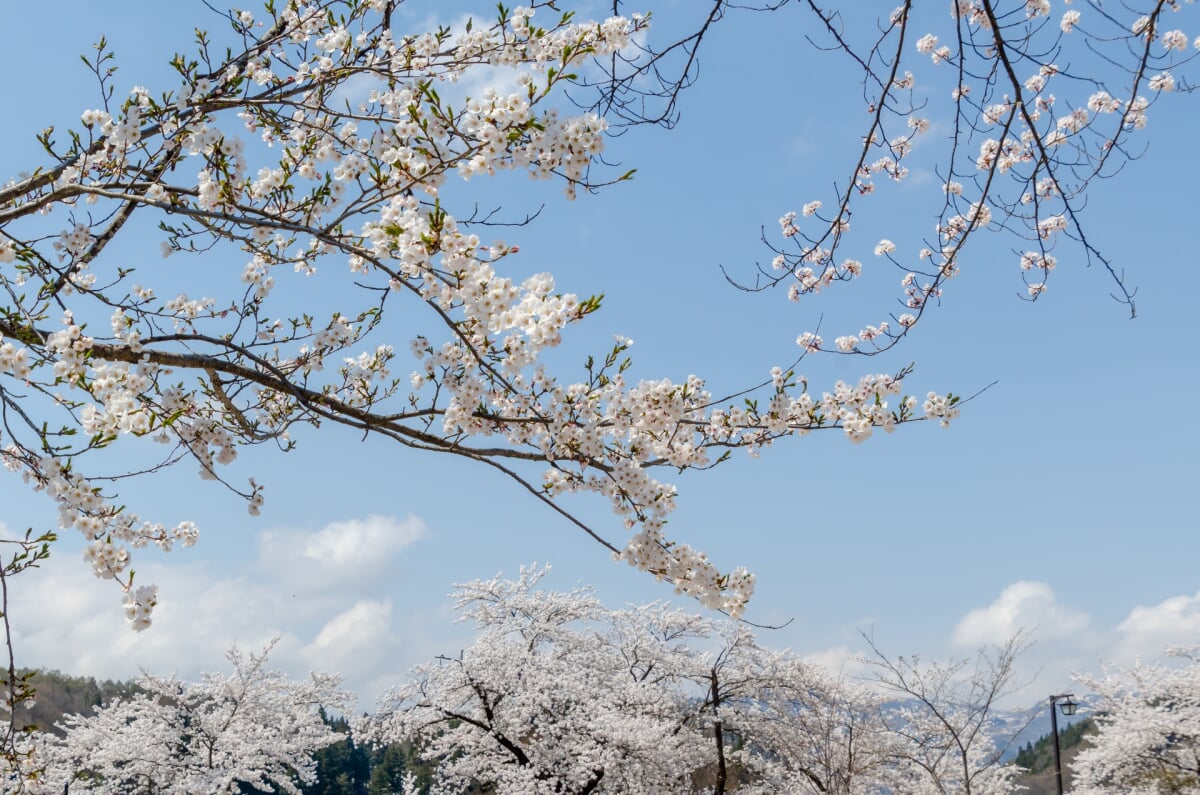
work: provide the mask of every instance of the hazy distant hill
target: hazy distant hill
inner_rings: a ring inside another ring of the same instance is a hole
[[[32,683],[36,691],[36,701],[32,708],[18,710],[17,718],[19,725],[32,725],[43,731],[54,731],[56,723],[69,714],[91,714],[95,707],[138,692],[139,688],[131,682],[98,681],[91,677],[70,676],[57,671],[34,670]]]

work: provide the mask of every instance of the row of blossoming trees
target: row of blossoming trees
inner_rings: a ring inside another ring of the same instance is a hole
[[[996,701],[1008,690],[1021,641],[949,665],[875,654],[872,678],[855,681],[758,644],[744,623],[716,622],[659,604],[607,610],[586,588],[560,594],[535,588],[543,570],[528,569],[516,580],[473,581],[457,588],[457,608],[479,631],[474,645],[453,657],[441,657],[419,667],[353,728],[357,742],[408,743],[433,770],[432,793],[487,792],[505,795],[613,793],[876,793],[972,793],[984,795],[1013,792],[1017,769],[1001,762],[1008,747],[996,725]],[[266,656],[232,653],[231,676],[208,675],[195,685],[148,675],[140,681],[145,692],[61,723],[59,733],[31,736],[38,771],[21,785],[32,793],[237,793],[248,787],[294,793],[315,778],[312,752],[340,739],[318,709],[347,711],[351,703],[330,675],[298,683],[265,668]],[[1179,793],[1200,791],[1200,660],[1193,649],[1180,651],[1186,666],[1142,666],[1080,681],[1098,695],[1099,735],[1076,762],[1076,793]],[[415,775],[405,789],[417,793]]]

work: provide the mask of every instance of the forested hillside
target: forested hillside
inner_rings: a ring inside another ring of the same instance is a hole
[[[1056,792],[1056,784],[1054,778],[1054,760],[1051,735],[1047,734],[1032,743],[1027,743],[1015,757],[1015,764],[1029,771],[1018,779],[1018,783],[1026,787],[1027,795],[1050,795]],[[1074,757],[1084,748],[1088,747],[1089,739],[1097,730],[1094,720],[1087,718],[1071,725],[1059,732],[1064,785],[1068,791],[1071,787]]]
[[[22,670],[17,672],[19,677],[29,676],[36,693],[36,699],[33,704],[17,708],[17,723],[22,726],[33,726],[42,731],[55,731],[55,724],[66,714],[90,714],[94,708],[138,691],[138,686],[131,682],[99,681],[91,677],[71,676],[55,670]]]

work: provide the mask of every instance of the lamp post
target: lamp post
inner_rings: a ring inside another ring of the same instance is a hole
[[[1064,791],[1062,773],[1060,743],[1059,739],[1055,704],[1059,702],[1058,706],[1064,716],[1071,716],[1075,714],[1078,704],[1071,699],[1073,694],[1065,693],[1049,696],[1051,724],[1051,732],[1053,739],[1054,758],[1057,789],[1058,795],[1063,795]]]

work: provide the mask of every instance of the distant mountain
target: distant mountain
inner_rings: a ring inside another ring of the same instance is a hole
[[[992,737],[1001,743],[1011,737],[1012,741],[1004,757],[1004,761],[1013,761],[1020,750],[1027,745],[1037,743],[1040,739],[1049,737],[1051,726],[1048,703],[1044,700],[1034,705],[1021,709],[1012,709],[998,710],[993,714],[997,721]],[[1078,699],[1079,706],[1077,715],[1067,717],[1059,713],[1057,719],[1060,733],[1074,725],[1088,720],[1095,713],[1087,697]]]

